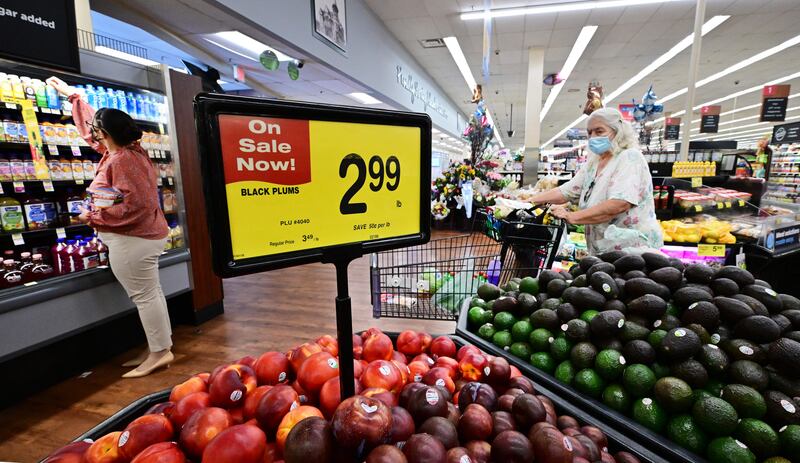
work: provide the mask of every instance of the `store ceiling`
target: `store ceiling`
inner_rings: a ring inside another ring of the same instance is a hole
[[[529,47],[545,47],[545,73],[555,73],[561,69],[581,29],[588,25],[600,26],[543,122],[540,142],[546,142],[579,117],[585,101],[588,81],[597,80],[609,94],[693,31],[694,1],[677,1],[661,4],[553,14],[495,18],[492,48],[490,79],[484,86],[484,95],[507,146],[516,149],[524,143],[524,115]],[[481,0],[366,0],[369,6],[465,113],[470,114],[475,107],[467,101],[471,93],[446,48],[424,49],[419,40],[457,36],[476,79],[480,84],[483,41],[483,20],[461,20],[458,14],[484,8]],[[698,78],[702,79],[800,34],[800,0],[707,0],[706,21],[715,15],[731,15],[729,19],[704,37]],[[699,104],[800,71],[800,47],[796,46],[697,89],[695,103]],[[640,99],[651,82],[657,95],[662,97],[686,87],[690,47],[611,102],[612,106]],[[760,91],[721,103],[723,111],[760,102]],[[554,2],[531,2],[508,0],[493,0],[493,9]],[[685,95],[665,103],[665,110],[674,112],[685,109]],[[758,108],[722,117],[722,122],[757,115]],[[508,138],[510,106],[513,102],[513,138]],[[783,82],[792,84],[793,90],[800,91],[800,79]],[[550,89],[544,88],[543,103]],[[753,124],[750,119],[740,124]],[[724,127],[737,127],[738,122]]]

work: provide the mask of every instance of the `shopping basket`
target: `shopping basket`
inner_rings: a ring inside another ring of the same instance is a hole
[[[495,239],[481,232],[435,239],[423,245],[376,253],[371,256],[370,282],[374,317],[408,318],[438,320],[456,320],[462,300],[474,295],[481,284],[488,282],[502,286],[512,279],[538,275],[541,270],[551,267],[563,232],[563,225],[525,224],[519,228],[515,225],[507,230],[514,233],[499,236]]]

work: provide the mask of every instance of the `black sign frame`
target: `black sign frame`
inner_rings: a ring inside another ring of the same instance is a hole
[[[431,173],[431,119],[427,114],[274,100],[239,96],[202,93],[195,97],[195,120],[198,137],[209,230],[212,244],[212,259],[215,272],[223,278],[232,277],[315,262],[331,262],[339,254],[356,255],[427,243],[431,232],[430,195]],[[419,233],[412,235],[269,255],[244,259],[233,259],[231,236],[218,116],[225,114],[310,120],[416,127],[421,130],[420,143],[421,169]]]
[[[800,122],[785,124],[773,126],[773,133],[771,143],[775,145],[790,143],[800,142]]]
[[[760,119],[761,122],[780,122],[785,121],[788,103],[788,97],[769,97],[763,99],[761,108]]]
[[[718,133],[720,117],[717,113],[714,115],[702,115],[701,120],[700,133]]]
[[[67,39],[67,44],[70,63],[58,63],[36,56],[26,55],[4,50],[0,52],[0,57],[16,61],[34,64],[40,66],[46,66],[52,68],[80,74],[80,60],[77,31],[77,24],[75,6],[75,0],[44,0],[40,0],[41,3],[47,3],[49,7],[53,5],[51,2],[65,5],[65,23]],[[24,38],[17,38],[14,40],[24,41]],[[29,40],[35,40],[34,37]]]
[[[679,140],[680,130],[680,125],[665,125],[664,140]]]

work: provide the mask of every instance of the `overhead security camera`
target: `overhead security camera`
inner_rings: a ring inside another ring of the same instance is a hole
[[[515,132],[514,130],[509,130],[507,131],[508,137],[513,137]]]
[[[295,60],[295,64],[298,69],[302,69],[304,66],[304,61],[302,60]]]

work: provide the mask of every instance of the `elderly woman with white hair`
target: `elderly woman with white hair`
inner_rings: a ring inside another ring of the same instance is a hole
[[[650,249],[659,249],[663,244],[662,232],[655,215],[652,180],[647,163],[638,147],[636,136],[630,123],[624,120],[618,110],[611,108],[602,108],[593,112],[587,120],[588,146],[591,156],[587,163],[581,167],[573,179],[557,188],[552,189],[533,197],[532,202],[536,204],[549,203],[559,205],[569,202],[577,204],[578,210],[574,212],[569,211],[563,206],[553,206],[551,214],[573,224],[584,224],[588,250],[591,255],[614,250],[643,251]]]

